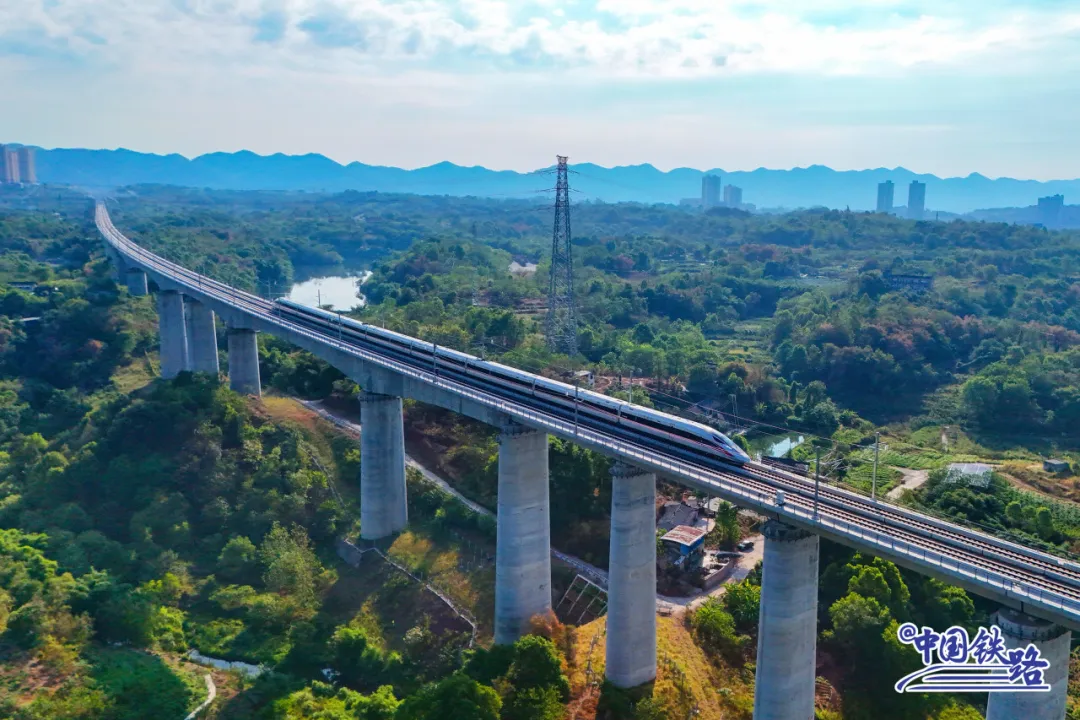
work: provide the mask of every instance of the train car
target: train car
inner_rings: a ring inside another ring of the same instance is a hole
[[[291,317],[304,321],[314,316],[333,324],[357,331],[363,335],[379,337],[424,353],[431,353],[432,345],[403,334],[368,324],[321,309],[308,306],[283,298],[279,298],[274,302],[278,313],[284,317]]]
[[[741,465],[751,460],[750,456],[729,438],[724,434],[715,429],[700,423],[669,415],[638,406],[629,406],[630,410],[623,410],[624,414],[644,419],[673,431],[698,438],[710,446],[718,449],[721,455],[730,462]]]
[[[280,315],[304,322],[309,321],[312,316],[362,335],[370,339],[377,338],[401,348],[407,348],[411,354],[434,357],[473,375],[481,374],[487,377],[487,381],[520,392],[543,395],[553,402],[569,407],[577,406],[587,412],[600,410],[620,424],[660,429],[677,441],[691,445],[697,451],[702,444],[726,461],[742,465],[751,459],[742,449],[721,432],[702,424],[662,413],[589,390],[580,388],[448,348],[442,347],[392,331],[362,323],[321,309],[309,307],[286,299],[280,299],[275,302]]]

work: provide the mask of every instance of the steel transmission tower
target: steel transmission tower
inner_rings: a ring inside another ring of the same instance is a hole
[[[548,345],[551,350],[573,356],[577,354],[577,326],[573,279],[568,171],[566,156],[558,156],[555,209],[548,300],[548,311],[545,328]]]

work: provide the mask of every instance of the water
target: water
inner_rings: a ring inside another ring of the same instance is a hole
[[[369,270],[358,275],[317,277],[293,285],[287,298],[298,303],[314,307],[320,304],[324,306],[329,305],[335,310],[347,311],[358,306],[362,307],[366,302],[362,295],[358,295],[358,287],[372,274]]]
[[[802,435],[797,436],[793,435],[789,436],[778,435],[780,436],[768,436],[754,439],[751,444],[754,449],[760,451],[764,456],[779,457],[783,457],[792,449],[804,443],[805,439]]]

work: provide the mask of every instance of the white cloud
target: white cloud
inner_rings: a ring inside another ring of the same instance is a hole
[[[810,0],[796,4],[783,0],[592,0],[588,3],[533,0],[523,12],[524,3],[507,0],[185,0],[51,0],[47,3],[18,0],[0,5],[0,54],[33,55],[24,39],[38,37],[40,55],[59,51],[90,63],[128,63],[156,69],[205,63],[243,73],[285,67],[344,73],[360,70],[385,74],[421,69],[448,72],[497,70],[504,72],[573,68],[596,77],[700,77],[767,72],[849,75],[884,75],[920,65],[1008,68],[1010,53],[1045,51],[1080,35],[1080,13],[1055,3],[1040,9],[1010,10],[1007,4],[878,0],[851,3],[838,0]]]
[[[605,164],[655,163],[660,166],[737,167],[823,163],[849,167],[904,164],[945,173],[994,172],[1043,177],[1075,173],[1080,151],[1073,138],[1080,108],[1062,100],[1075,94],[1080,73],[1080,10],[1069,0],[976,0],[108,0],[0,0],[0,86],[18,112],[5,117],[6,140],[53,146],[127,147],[192,155],[212,150],[249,148],[261,152],[321,152],[339,159],[415,166],[444,160],[525,169],[548,163],[556,150]]]

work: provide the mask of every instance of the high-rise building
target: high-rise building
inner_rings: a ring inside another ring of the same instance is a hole
[[[1064,196],[1060,194],[1057,195],[1044,197],[1038,199],[1038,212],[1041,223],[1046,227],[1056,227],[1060,221],[1060,217],[1064,207]]]
[[[908,206],[908,218],[919,220],[923,218],[925,210],[926,184],[918,181],[912,181],[909,187]]]
[[[705,175],[702,179],[702,188],[701,192],[702,204],[704,208],[714,207],[720,204],[722,184],[720,175]]]
[[[20,177],[17,152],[15,148],[8,146],[0,145],[0,182],[7,183],[19,183]]]
[[[19,147],[17,154],[17,160],[20,179],[21,183],[33,184],[37,183],[36,173],[35,154],[34,149],[29,147]]]
[[[891,213],[894,205],[894,184],[891,180],[878,184],[877,195],[877,213]]]
[[[729,208],[742,208],[742,189],[736,186],[728,185],[724,189],[724,205]]]

